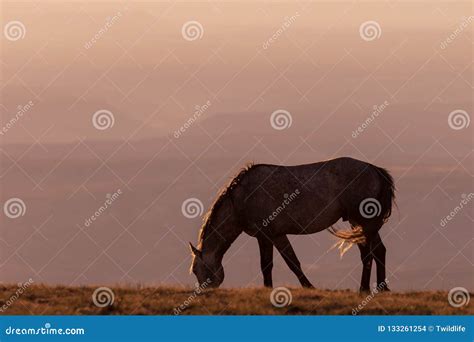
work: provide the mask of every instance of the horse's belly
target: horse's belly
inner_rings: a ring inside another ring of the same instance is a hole
[[[251,206],[243,214],[247,220],[244,230],[247,234],[254,236],[260,232],[270,235],[293,234],[297,235],[312,234],[328,228],[335,223],[341,218],[342,214],[337,201],[329,201],[324,197],[330,197],[328,196],[307,193],[301,195],[293,200],[283,204],[262,201]],[[258,207],[258,210],[254,209]]]
[[[339,215],[335,215],[331,217],[317,218],[303,224],[296,224],[290,228],[291,232],[290,234],[311,234],[319,232],[324,230],[330,227],[338,221],[340,217]]]

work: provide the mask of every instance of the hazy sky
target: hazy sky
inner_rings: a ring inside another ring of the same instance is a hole
[[[72,2],[2,2],[1,73],[1,205],[13,197],[23,200],[26,210],[20,218],[0,217],[0,280],[15,282],[31,277],[40,282],[73,284],[108,283],[191,284],[196,280],[187,273],[190,260],[186,244],[196,240],[201,218],[186,218],[180,209],[184,200],[198,197],[206,211],[220,187],[248,161],[282,164],[310,163],[346,154],[391,169],[397,183],[399,209],[382,231],[388,251],[389,278],[394,289],[472,287],[472,203],[467,204],[445,227],[440,223],[472,190],[472,97],[473,93],[472,14],[471,2],[231,2]],[[358,288],[361,264],[355,247],[340,261],[336,251],[326,252],[334,242],[327,232],[291,239],[306,272],[317,287]],[[226,286],[261,285],[257,243],[243,235],[226,255]],[[294,277],[278,256],[274,282],[296,284]],[[88,227],[85,222],[119,188],[123,193]],[[282,121],[271,121],[275,110]]]

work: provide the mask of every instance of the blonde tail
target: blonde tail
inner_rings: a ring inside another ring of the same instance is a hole
[[[355,244],[365,244],[366,240],[361,227],[356,227],[348,231],[341,231],[331,226],[328,230],[330,233],[340,239],[340,241],[337,241],[330,249],[337,247],[340,253],[341,260],[346,252]]]

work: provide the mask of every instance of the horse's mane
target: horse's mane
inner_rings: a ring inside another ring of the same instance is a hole
[[[248,163],[245,167],[241,169],[237,175],[233,177],[229,183],[221,189],[216,198],[213,204],[203,218],[203,223],[200,230],[199,235],[199,248],[206,235],[210,229],[210,222],[212,221],[214,213],[218,210],[221,205],[226,199],[230,197],[233,189],[241,182],[244,177],[250,170],[256,166],[254,163]]]

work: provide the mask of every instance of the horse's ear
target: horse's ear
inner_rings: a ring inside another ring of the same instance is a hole
[[[195,256],[199,256],[201,255],[201,251],[200,251],[195,247],[193,246],[191,242],[189,242],[189,246],[192,254]]]

